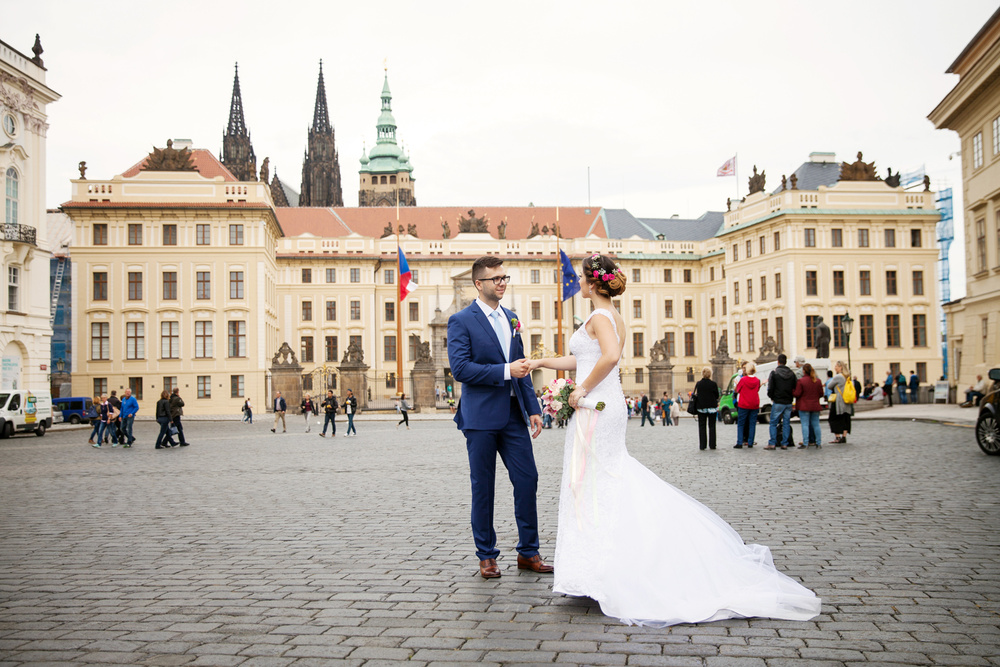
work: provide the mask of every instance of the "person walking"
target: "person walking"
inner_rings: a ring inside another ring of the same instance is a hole
[[[97,441],[94,446],[100,448],[102,444],[107,442],[106,435],[108,428],[109,413],[111,409],[107,395],[102,395],[100,398],[99,409],[99,425]]]
[[[311,430],[311,417],[315,414],[319,415],[317,407],[311,399],[311,395],[307,393],[304,397],[300,404],[300,408],[305,420],[306,427],[305,432],[310,434]]]
[[[155,449],[163,449],[177,446],[173,439],[170,429],[172,422],[170,412],[170,394],[165,390],[161,392],[160,398],[157,402],[155,410],[155,416],[156,420],[160,426],[160,430],[155,443]]]
[[[911,370],[909,381],[910,402],[914,405],[918,403],[920,380],[915,371]]]
[[[121,403],[121,432],[124,440],[123,447],[131,448],[135,440],[133,433],[133,427],[135,418],[139,410],[139,406],[136,398],[132,395],[131,388],[124,389],[124,397]]]
[[[787,356],[779,353],[777,361],[778,365],[767,380],[767,394],[772,402],[770,417],[770,436],[766,450],[774,450],[778,448],[784,450],[788,448],[791,435],[790,420],[796,379],[793,371],[787,367]]]
[[[830,411],[828,420],[831,431],[836,438],[830,443],[847,444],[847,435],[851,430],[851,418],[853,407],[844,401],[843,392],[849,377],[849,371],[844,363],[839,361],[835,363],[835,374],[827,383],[827,387],[831,392],[831,397],[836,399],[830,403]],[[905,383],[902,390],[905,391]]]
[[[891,371],[887,371],[887,375],[883,385],[883,394],[888,397],[889,407],[893,407],[893,375]]]
[[[116,445],[121,442],[119,424],[121,409],[121,400],[117,395],[117,390],[112,390],[110,395],[107,400],[116,415],[105,432],[104,440],[104,444],[108,444],[109,437]]]
[[[699,439],[699,450],[711,449],[716,450],[716,415],[720,396],[719,387],[711,378],[712,372],[710,367],[705,367],[702,372],[702,379],[697,382],[692,397],[698,417]]]
[[[275,417],[274,422],[274,427],[270,431],[275,434],[279,419],[283,429],[283,434],[287,431],[285,419],[285,415],[287,408],[287,404],[280,391],[277,391],[273,402],[273,408]]]
[[[344,437],[350,437],[353,433],[354,437],[358,434],[354,425],[354,419],[357,409],[357,400],[351,389],[347,389],[347,395],[343,404],[343,407],[348,420],[347,430]]]
[[[327,395],[320,406],[324,411],[324,422],[322,431],[319,437],[325,437],[328,424],[332,427],[331,432],[331,437],[335,437],[336,433],[335,415],[338,407],[337,400],[332,390],[328,390]]]
[[[183,409],[185,403],[179,393],[179,387],[174,387],[169,400],[170,414],[173,424],[176,428],[180,446],[185,447],[190,444],[185,438],[182,421]]]
[[[904,374],[901,371],[896,378],[897,391],[900,404],[904,405],[908,403],[907,396],[907,380]]]
[[[243,407],[244,418],[243,421],[248,422],[252,425],[253,421],[252,420],[253,416],[251,399],[246,398]]]
[[[754,448],[756,425],[760,404],[759,391],[761,382],[756,376],[756,364],[751,361],[745,364],[742,376],[737,383],[734,389],[734,398],[737,408],[737,441],[733,448]]]
[[[660,401],[660,410],[662,417],[662,425],[665,426],[672,425],[671,412],[673,401],[670,397],[668,392],[665,391]]]
[[[94,396],[88,416],[93,427],[88,441],[92,446],[99,447],[101,440],[100,435],[102,420],[101,422],[100,409],[102,401],[100,396]],[[98,438],[95,443],[95,436]]]
[[[821,447],[820,415],[821,409],[820,401],[824,393],[824,387],[811,364],[805,363],[803,367],[803,377],[798,380],[793,391],[801,425],[802,439],[797,448],[804,448],[811,446]]]
[[[412,408],[405,399],[405,393],[401,393],[399,401],[399,409],[402,416],[402,419],[397,423],[396,428],[405,423],[407,430],[409,430],[408,415],[408,411]]]
[[[649,399],[645,392],[642,392],[639,404],[641,415],[641,422],[640,426],[644,426],[647,420],[648,420],[651,426],[654,424],[650,414]]]

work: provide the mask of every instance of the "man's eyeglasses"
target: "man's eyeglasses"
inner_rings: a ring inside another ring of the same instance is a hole
[[[479,281],[492,281],[495,286],[497,286],[501,283],[509,284],[511,277],[510,275],[503,275],[490,278],[484,278]]]

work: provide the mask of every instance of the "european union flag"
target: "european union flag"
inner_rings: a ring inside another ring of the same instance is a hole
[[[575,272],[570,260],[564,251],[560,250],[562,269],[562,280],[563,300],[569,299],[580,291],[580,284],[578,275]]]

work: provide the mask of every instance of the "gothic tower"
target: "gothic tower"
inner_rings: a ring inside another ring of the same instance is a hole
[[[238,73],[238,62],[234,80],[230,114],[227,128],[223,138],[223,151],[220,157],[221,161],[239,181],[257,181],[256,160],[249,133],[245,124]]]
[[[298,206],[329,207],[334,206],[343,207],[343,199],[338,154],[336,150],[334,131],[330,123],[321,60],[320,66],[313,122],[308,132],[308,147],[306,151],[303,165],[301,191]]]
[[[386,73],[381,98],[381,114],[377,123],[377,142],[374,148],[367,154],[363,151],[360,171],[359,206],[396,206],[416,206],[412,168],[409,159],[397,144],[395,121],[391,111],[391,94]]]

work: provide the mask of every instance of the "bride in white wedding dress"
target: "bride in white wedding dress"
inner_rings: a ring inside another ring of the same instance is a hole
[[[625,275],[608,256],[594,255],[584,260],[581,296],[592,300],[595,309],[570,340],[570,356],[530,361],[532,368],[576,371],[577,388],[569,398],[573,408],[583,396],[607,403],[602,412],[578,408],[567,429],[555,556],[554,592],[596,599],[605,614],[626,623],[658,627],[744,617],[807,620],[820,614],[821,601],[815,594],[776,569],[767,546],[745,544],[737,532],[708,508],[655,475],[628,454],[625,443],[627,414],[618,371],[623,345],[624,321],[611,302],[625,290]]]

